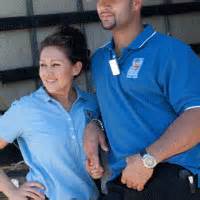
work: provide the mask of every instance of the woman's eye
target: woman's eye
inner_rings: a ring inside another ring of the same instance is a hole
[[[59,67],[60,65],[61,64],[55,63],[51,66],[55,67]]]

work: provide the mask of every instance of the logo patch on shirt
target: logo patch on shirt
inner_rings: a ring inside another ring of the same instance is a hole
[[[127,78],[134,78],[134,79],[138,78],[138,75],[141,68],[143,64],[144,60],[144,58],[134,58],[132,64],[127,73]]]

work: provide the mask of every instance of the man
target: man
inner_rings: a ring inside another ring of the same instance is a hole
[[[112,41],[97,50],[92,58],[92,74],[104,125],[110,148],[108,156],[108,166],[111,172],[107,185],[108,191],[105,199],[138,199],[181,200],[200,199],[200,117],[200,60],[187,45],[173,38],[160,34],[149,25],[143,26],[141,16],[142,0],[97,0],[97,10],[103,27],[112,32],[113,37]],[[87,156],[87,161],[86,165],[89,173],[95,178],[103,176],[103,170],[98,157],[98,145],[102,143],[102,139],[95,127],[92,121],[88,126],[85,136],[85,149]],[[101,146],[106,149],[105,145]]]

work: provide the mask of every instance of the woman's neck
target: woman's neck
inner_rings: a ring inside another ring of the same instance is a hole
[[[61,103],[64,108],[68,111],[70,110],[73,104],[77,98],[77,94],[75,89],[72,86],[71,89],[70,87],[64,95],[64,93],[62,94],[58,94],[52,95],[55,99]]]

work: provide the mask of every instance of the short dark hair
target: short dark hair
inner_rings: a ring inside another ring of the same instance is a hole
[[[86,39],[84,35],[79,29],[69,26],[60,26],[57,31],[51,35],[46,37],[41,43],[40,48],[40,53],[46,47],[50,46],[54,46],[60,48],[65,54],[72,64],[74,64],[79,61],[82,62],[83,68],[82,66],[82,71],[87,69],[87,68],[89,64],[90,52],[88,48],[87,49],[87,44]]]

